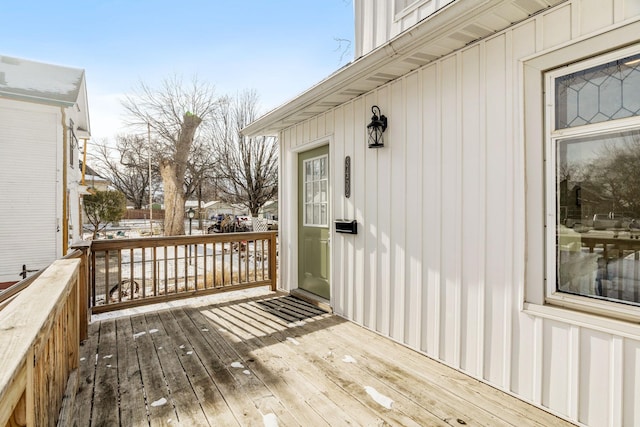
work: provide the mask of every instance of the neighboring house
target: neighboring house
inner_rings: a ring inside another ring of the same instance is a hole
[[[80,240],[81,227],[81,172],[78,159],[79,148],[90,136],[89,118],[84,70],[59,66],[4,56],[0,56],[0,191],[1,198],[0,209],[0,282],[13,282],[20,279],[19,274],[24,264],[27,270],[39,270],[67,253],[71,242]]]
[[[79,161],[79,166],[81,174],[81,178],[80,183],[87,189],[94,189],[98,191],[107,191],[111,189],[111,184],[112,184],[110,180],[101,176],[94,170],[88,165],[84,165],[82,161]]]
[[[272,220],[277,220],[278,212],[278,201],[268,201],[260,208],[258,216],[264,218]]]
[[[588,179],[602,193],[599,198],[617,197],[616,204],[630,206],[634,201],[631,192],[640,181],[638,160],[608,155],[626,146],[640,148],[640,2],[636,0],[394,0],[355,0],[356,60],[286,104],[261,117],[244,130],[245,135],[277,135],[280,142],[279,286],[297,294],[327,300],[338,314],[568,420],[592,426],[639,426],[640,418],[640,244],[627,233],[615,240],[612,230],[577,232],[560,224],[558,181],[571,177],[566,189]],[[388,121],[383,148],[368,148],[367,135],[374,105]],[[610,164],[609,173],[588,175],[591,166],[603,171]],[[602,180],[619,176],[615,189]],[[357,234],[338,232],[353,230],[351,221],[357,221]]]
[[[245,214],[247,210],[246,207],[236,205],[227,203],[222,201],[212,201],[204,204],[203,208],[205,209],[206,215],[208,219],[220,214],[231,215],[238,215]]]

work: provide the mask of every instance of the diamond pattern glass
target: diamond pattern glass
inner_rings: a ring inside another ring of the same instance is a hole
[[[556,129],[562,129],[640,115],[640,54],[603,64],[563,76],[555,79],[556,112],[555,125]]]

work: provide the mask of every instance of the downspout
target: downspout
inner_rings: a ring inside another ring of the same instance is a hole
[[[62,256],[66,255],[68,248],[68,212],[67,208],[68,198],[67,192],[68,188],[67,181],[67,169],[68,155],[67,151],[68,135],[66,121],[66,115],[63,107],[60,107],[62,120],[61,121],[63,133],[62,143],[63,147],[62,184]]]
[[[82,186],[85,186],[86,163],[86,159],[87,147],[88,139],[84,137],[83,152],[83,156],[82,175]]]
[[[84,195],[79,195],[78,200],[78,227],[80,227],[79,231],[80,239],[83,240],[83,224],[84,212],[83,205],[84,205],[83,201]],[[83,187],[83,191],[86,191],[85,185],[86,166],[86,162],[88,138],[84,138],[83,151],[82,176],[81,182]]]

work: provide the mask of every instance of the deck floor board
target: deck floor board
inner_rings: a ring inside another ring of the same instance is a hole
[[[80,387],[76,401],[76,425],[96,426],[107,425],[134,426],[176,425],[203,426],[331,426],[335,425],[492,426],[567,426],[571,424],[429,358],[339,317],[325,313],[301,300],[271,293],[232,301],[213,303],[202,302],[95,322],[90,325],[90,337],[81,348]]]

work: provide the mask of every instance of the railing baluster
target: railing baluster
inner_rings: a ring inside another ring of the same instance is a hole
[[[123,289],[122,276],[122,267],[121,269],[122,261],[121,250],[117,250],[117,273],[118,279],[117,277],[118,283],[117,281],[118,291],[118,302],[122,302],[122,293]]]
[[[199,245],[195,244],[191,246],[193,246],[194,254],[194,283],[195,289],[197,292],[198,288],[198,254],[197,249],[198,251],[198,246]]]
[[[222,287],[226,286],[226,259],[225,254],[226,242],[222,242]]]
[[[91,289],[91,300],[92,306],[96,306],[96,254],[93,250],[91,253],[91,271],[90,275],[91,285],[90,283]]]
[[[218,268],[217,267],[217,244],[215,241],[212,246],[213,246],[213,255],[212,259],[213,263],[212,267],[213,273],[213,286],[214,288],[218,286],[217,273]]]
[[[207,287],[207,245],[205,242],[203,245],[203,274],[204,288],[206,291]]]
[[[263,238],[261,241],[261,266],[262,272],[261,270],[262,276],[262,280],[266,279],[265,278],[265,241]]]
[[[104,263],[105,275],[105,304],[109,304],[110,303],[109,286],[109,252],[108,250],[104,252],[105,256],[104,259],[105,259]]]
[[[152,265],[152,279],[153,295],[156,296],[158,295],[157,278],[156,270],[157,254],[157,248],[153,246],[152,251],[152,260],[153,258]]]
[[[134,290],[134,251],[131,247],[129,257],[130,255],[129,262],[129,276],[130,276],[129,280],[130,294],[130,300],[133,300],[135,291]]]
[[[168,295],[168,247],[164,245],[163,249],[164,253],[164,296]]]
[[[245,248],[244,252],[245,268],[245,278],[244,282],[247,283],[250,281],[249,270],[249,240],[247,240],[244,248]]]
[[[174,286],[173,293],[176,294],[178,293],[178,245],[174,246],[173,258],[174,272],[174,281],[173,279]]]
[[[142,277],[141,282],[142,280],[142,299],[146,298],[146,248],[142,248],[141,251],[141,263],[142,269],[141,273]]]

